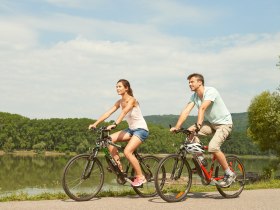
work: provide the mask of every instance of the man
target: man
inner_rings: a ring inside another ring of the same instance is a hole
[[[190,90],[194,92],[191,97],[189,102],[182,112],[177,122],[176,126],[171,128],[170,131],[173,132],[179,129],[187,118],[195,105],[198,109],[198,114],[197,123],[189,128],[187,129],[193,132],[198,132],[199,135],[208,135],[214,133],[213,137],[209,143],[208,150],[211,153],[215,156],[225,172],[224,180],[220,182],[220,186],[225,187],[229,186],[236,178],[236,174],[231,171],[226,160],[224,153],[220,149],[220,147],[227,137],[228,137],[232,130],[232,118],[230,113],[224,103],[219,93],[215,88],[211,87],[204,87],[204,77],[200,74],[194,73],[188,76]],[[194,137],[196,142],[200,140],[196,137]],[[203,121],[205,117],[207,121]]]

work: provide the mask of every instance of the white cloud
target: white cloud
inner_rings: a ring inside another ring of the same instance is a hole
[[[138,97],[146,114],[175,114],[180,112],[190,94],[186,81],[187,75],[195,70],[201,72],[205,75],[207,84],[215,86],[220,89],[230,109],[234,112],[245,111],[252,97],[260,91],[255,91],[265,81],[270,80],[270,88],[277,84],[279,73],[274,69],[268,69],[279,46],[279,34],[244,47],[237,46],[214,53],[194,53],[186,51],[168,49],[166,45],[161,47],[149,46],[134,43],[102,41],[79,38],[66,42],[61,42],[49,49],[33,49],[23,53],[15,53],[13,58],[8,56],[2,59],[2,64],[6,67],[5,76],[6,83],[1,83],[2,98],[6,98],[12,102],[15,110],[25,110],[28,116],[37,117],[55,116],[59,117],[72,116],[97,116],[108,108],[118,99],[114,87],[117,80],[121,78],[126,78],[130,80],[135,91],[135,95]],[[271,72],[264,75],[264,70]],[[93,108],[96,112],[92,113]]]
[[[1,24],[0,31],[0,47],[4,50],[11,49],[20,50],[28,47],[32,47],[37,44],[37,35],[35,31],[27,27],[19,22],[3,21],[0,20],[0,26]]]
[[[129,79],[136,96],[140,102],[144,115],[157,114],[179,114],[191,94],[187,85],[186,76],[193,72],[200,72],[205,75],[206,85],[218,87],[231,112],[241,112],[246,111],[252,97],[266,89],[273,90],[279,85],[280,72],[275,66],[278,61],[280,45],[280,34],[233,34],[226,36],[198,40],[188,37],[173,37],[159,31],[157,20],[152,24],[119,22],[111,20],[101,20],[71,16],[66,14],[58,13],[47,16],[35,17],[28,15],[20,15],[9,19],[1,18],[0,40],[0,71],[1,75],[0,94],[0,111],[4,111],[21,114],[30,117],[98,117],[119,98],[115,91],[115,84],[119,78]],[[63,39],[47,44],[39,41],[46,32],[71,34],[73,38]],[[154,6],[163,14],[169,7],[172,14],[180,8],[176,5],[166,2],[160,6],[153,2]],[[160,22],[172,18],[167,15],[158,15]],[[199,16],[201,11],[191,8],[191,14]],[[64,5],[65,1],[52,1]],[[184,6],[183,11],[188,11]],[[68,1],[71,7],[72,1]]]
[[[103,1],[103,2],[107,0],[43,0],[45,1],[56,6],[63,7],[76,8],[74,9],[81,8],[86,8],[91,7],[95,5],[97,5]]]

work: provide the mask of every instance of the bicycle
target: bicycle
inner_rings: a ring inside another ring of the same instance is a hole
[[[108,164],[107,170],[115,174],[117,178],[117,184],[123,185],[127,182],[131,184],[134,178],[134,169],[128,164],[123,172],[119,169],[117,162],[113,158],[108,150],[108,146],[111,145],[123,151],[124,147],[120,145],[113,143],[105,126],[94,130],[101,136],[96,139],[96,145],[89,154],[80,154],[75,156],[69,160],[64,169],[62,179],[62,185],[65,192],[71,199],[78,201],[86,201],[91,199],[99,193],[104,183],[104,171],[103,166],[98,156],[99,152],[102,151]],[[157,194],[154,184],[154,174],[159,161],[157,157],[150,155],[142,157],[137,151],[133,151],[135,156],[139,162],[143,173],[147,181],[140,187],[133,187],[133,189],[140,197],[151,197]]]
[[[168,202],[176,202],[181,201],[185,199],[191,187],[192,183],[192,174],[197,173],[201,179],[202,185],[215,185],[218,191],[223,197],[228,198],[233,198],[238,197],[241,193],[244,187],[245,183],[245,169],[243,164],[240,159],[236,156],[232,155],[226,157],[228,163],[230,168],[236,175],[236,179],[230,186],[226,187],[221,187],[218,182],[224,178],[224,171],[221,166],[213,155],[212,156],[211,164],[209,170],[207,170],[205,162],[200,160],[199,157],[201,154],[190,149],[193,143],[190,143],[188,140],[191,133],[189,130],[182,128],[175,133],[183,133],[187,135],[186,141],[180,146],[179,151],[175,154],[171,154],[167,156],[161,160],[156,171],[155,178],[155,185],[158,195],[164,200]],[[195,166],[195,169],[191,169],[190,165],[187,159],[187,154],[192,154],[192,160]],[[201,146],[202,151],[208,150],[208,146],[203,146],[200,144],[194,143]]]

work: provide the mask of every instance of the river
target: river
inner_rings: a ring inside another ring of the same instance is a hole
[[[5,196],[10,194],[19,193],[27,193],[30,195],[34,195],[39,194],[45,192],[53,193],[58,192],[63,192],[61,185],[61,179],[64,167],[67,162],[71,157],[67,156],[48,156],[40,155],[26,156],[4,155],[0,155],[0,196]],[[246,172],[256,172],[262,175],[264,167],[265,168],[276,159],[262,158],[263,159],[257,158],[242,158],[243,162],[245,166]],[[115,176],[107,171],[105,161],[101,159],[103,163],[104,167],[105,175],[105,180],[103,190],[106,190],[110,188],[110,190],[124,188],[130,186],[122,186],[117,184],[115,180]],[[279,171],[277,171],[277,175],[280,175]]]

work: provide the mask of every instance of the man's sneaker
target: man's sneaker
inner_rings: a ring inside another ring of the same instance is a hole
[[[147,182],[147,181],[144,176],[142,178],[138,177],[135,177],[134,181],[130,184],[134,187],[139,187],[143,185],[143,184]]]
[[[236,178],[236,174],[234,173],[230,174],[232,175],[225,174],[223,180],[224,181],[222,181],[218,184],[222,187],[227,187],[231,185],[232,183],[233,182],[234,182]]]

